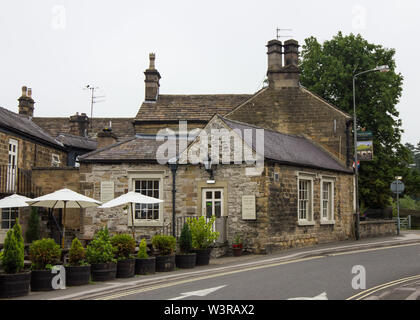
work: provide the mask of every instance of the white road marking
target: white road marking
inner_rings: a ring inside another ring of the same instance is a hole
[[[181,296],[179,296],[168,300],[178,300],[192,296],[197,296],[202,297],[206,296],[211,293],[216,291],[226,286],[227,285],[225,285],[221,286],[212,288],[195,291],[191,292],[181,293]]]
[[[305,297],[291,298],[287,300],[328,300],[327,293],[325,292],[322,293],[314,297]]]

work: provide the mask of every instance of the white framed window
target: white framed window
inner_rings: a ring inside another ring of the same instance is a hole
[[[134,191],[142,194],[148,196],[153,197],[159,199],[160,197],[160,179],[138,179],[134,181]],[[134,215],[134,220],[154,220],[158,221],[160,213],[159,210],[159,204],[135,204]]]
[[[61,162],[60,160],[60,156],[56,154],[52,154],[52,159],[51,163],[52,167],[59,167]]]
[[[163,182],[164,172],[158,171],[128,171],[129,185],[129,191],[139,192],[139,193],[159,199],[163,199]],[[134,204],[133,208],[134,218],[134,226],[163,226],[164,217],[163,216],[163,207],[162,202],[158,204]],[[132,226],[131,211],[131,207],[128,216],[128,226]]]
[[[321,224],[334,224],[334,180],[330,179],[321,179],[321,201],[320,205],[321,211]]]
[[[223,189],[212,189],[204,188],[206,189],[202,189],[202,214],[206,216],[207,218],[211,218],[213,215],[217,218],[221,218],[224,214],[223,213]]]
[[[1,229],[6,230],[12,229],[16,222],[16,218],[18,218],[18,208],[4,208],[2,209],[1,220]]]
[[[298,224],[301,225],[314,225],[313,212],[313,177],[309,176],[298,176]]]

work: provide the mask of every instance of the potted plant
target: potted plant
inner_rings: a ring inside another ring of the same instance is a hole
[[[0,273],[0,298],[9,298],[28,295],[31,278],[31,271],[24,271],[24,244],[20,226],[16,220],[14,227],[8,231],[4,244],[4,248],[1,252],[0,257],[0,261],[4,272]]]
[[[176,248],[176,241],[175,237],[171,236],[161,235],[155,235],[152,239],[152,243],[154,248],[156,248],[159,252],[159,256],[156,257],[156,271],[160,272],[164,272],[173,271],[175,268],[175,257],[174,253]]]
[[[116,277],[119,278],[127,278],[134,277],[135,273],[135,259],[133,256],[135,249],[136,243],[132,236],[128,234],[116,234],[111,239],[111,243],[116,249],[117,268],[117,272]]]
[[[147,252],[147,244],[145,239],[143,238],[140,243],[138,252],[135,264],[135,274],[138,275],[154,274],[155,273],[156,265],[156,258],[154,257],[149,257],[148,253]]]
[[[180,253],[176,255],[175,262],[176,260],[176,267],[183,269],[188,268],[194,268],[196,264],[196,253],[191,253],[192,247],[192,238],[190,229],[187,223],[185,223],[182,229],[181,234],[179,240],[179,245]]]
[[[208,265],[210,259],[211,247],[216,239],[219,237],[220,233],[212,230],[216,217],[212,216],[207,223],[205,218],[206,217],[202,216],[198,219],[190,218],[187,221],[191,231],[193,252],[195,252],[197,256],[196,259],[196,265]]]
[[[59,263],[61,256],[61,250],[59,245],[55,243],[54,239],[47,239],[43,239],[34,241],[31,245],[29,249],[29,254],[31,262],[32,275],[31,276],[31,291],[46,291],[53,290],[52,283],[52,279],[56,275],[52,273],[52,269],[55,264]]]
[[[69,251],[69,264],[65,266],[66,274],[66,285],[71,286],[76,286],[89,284],[91,269],[90,265],[85,260],[86,256],[86,252],[78,238],[74,238],[72,242],[71,247]]]
[[[242,240],[240,234],[236,234],[235,238],[234,238],[232,246],[233,254],[235,256],[241,256],[243,252],[243,247]]]
[[[107,227],[100,230],[95,234],[94,238],[87,247],[86,254],[87,262],[91,264],[91,271],[92,281],[107,281],[112,280],[116,278],[117,266],[117,262],[115,258],[115,249],[112,245],[110,239],[109,233]]]

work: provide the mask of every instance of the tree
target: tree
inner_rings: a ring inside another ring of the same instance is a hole
[[[370,43],[359,35],[352,34],[345,36],[340,31],[333,39],[320,44],[314,36],[305,40],[300,63],[302,85],[319,95],[343,111],[353,115],[353,88],[352,83],[353,75],[359,72],[369,70],[381,65],[386,65],[390,66],[390,72],[384,73],[374,72],[365,74],[357,78],[356,86],[357,118],[357,127],[372,131],[374,139],[374,160],[370,162],[361,162],[359,181],[359,193],[362,206],[382,209],[390,204],[390,184],[397,174],[403,176],[408,192],[416,195],[420,190],[420,175],[414,170],[410,169],[408,165],[412,160],[410,150],[401,143],[402,125],[396,106],[402,94],[403,75],[395,72],[396,66],[394,56],[396,50],[385,48],[380,45]]]

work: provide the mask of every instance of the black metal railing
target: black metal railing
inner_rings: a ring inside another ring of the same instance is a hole
[[[0,165],[0,194],[11,194],[15,193],[26,196],[32,198],[42,195],[42,189],[34,184],[32,177],[32,171],[24,169],[14,166],[10,165]]]
[[[215,231],[221,232],[217,242],[225,242],[227,238],[227,222],[228,216],[224,216],[220,218],[216,218],[214,227]],[[176,218],[176,228],[175,232],[176,238],[179,238],[181,234],[182,229],[188,218],[197,219],[200,217],[198,216],[183,216]],[[168,223],[162,227],[162,229],[157,232],[157,234],[168,235],[173,235],[172,223]],[[207,223],[211,218],[206,218]]]

